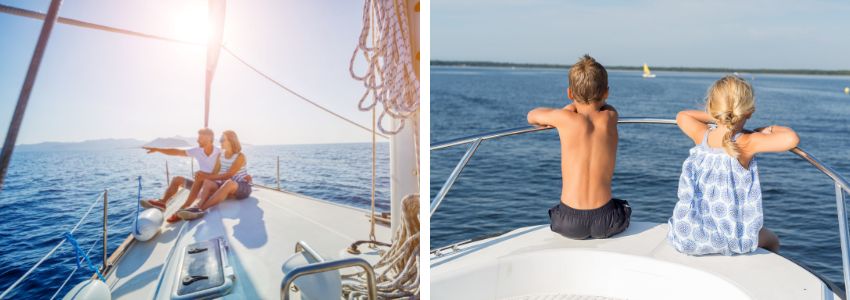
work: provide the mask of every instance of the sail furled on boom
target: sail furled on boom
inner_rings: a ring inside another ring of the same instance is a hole
[[[226,8],[225,0],[209,0],[208,7],[208,25],[210,30],[207,37],[207,54],[206,73],[205,92],[204,127],[208,127],[211,92],[211,88],[221,49],[224,28],[225,6]]]

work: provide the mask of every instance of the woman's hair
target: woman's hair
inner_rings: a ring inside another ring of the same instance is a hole
[[[716,81],[707,91],[706,109],[707,113],[714,119],[717,125],[726,127],[729,131],[723,136],[722,145],[726,153],[735,158],[739,157],[739,147],[731,140],[735,133],[736,126],[747,119],[755,109],[754,92],[751,86],[744,80],[736,76],[728,75]]]
[[[233,153],[240,153],[241,151],[241,144],[235,132],[231,130],[227,130],[222,133],[222,134],[227,140],[231,145]]]

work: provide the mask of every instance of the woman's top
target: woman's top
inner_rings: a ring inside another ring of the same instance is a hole
[[[220,162],[220,173],[227,173],[230,169],[234,162],[239,156],[241,153],[232,154],[230,158],[227,158],[223,150],[219,158]],[[241,168],[230,178],[233,180],[239,182],[247,182],[247,178],[248,174],[246,170],[246,164],[243,164]]]

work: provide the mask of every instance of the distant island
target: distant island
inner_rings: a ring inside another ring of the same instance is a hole
[[[145,146],[167,148],[189,148],[196,145],[195,138],[190,138],[177,136],[169,138],[157,138],[148,142],[141,140],[129,138],[123,139],[102,139],[90,140],[79,142],[45,142],[33,144],[20,144],[16,146],[15,151],[27,152],[34,151],[43,151],[47,152],[60,151],[90,151],[109,150],[139,148]]]
[[[698,67],[670,67],[650,66],[653,71],[691,72],[746,73],[771,74],[815,75],[844,76],[850,76],[850,70],[825,70],[803,69],[742,69],[720,68]],[[552,64],[518,63],[479,61],[457,61],[431,60],[430,66],[446,66],[469,67],[491,67],[555,69],[569,69],[572,65]],[[607,69],[616,70],[627,70],[642,71],[642,65],[634,66],[606,66]]]

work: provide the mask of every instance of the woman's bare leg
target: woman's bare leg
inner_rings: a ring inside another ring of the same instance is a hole
[[[198,200],[195,206],[198,207],[202,206],[205,201],[210,197],[211,197],[213,193],[219,189],[219,185],[215,182],[211,180],[204,180],[202,188],[197,199]]]
[[[780,244],[778,236],[770,230],[764,227],[759,231],[759,239],[758,246],[765,249],[775,253],[779,253]]]
[[[227,180],[210,198],[203,202],[200,208],[204,210],[216,205],[227,198],[234,193],[235,193],[238,187],[238,184],[232,180]]]

